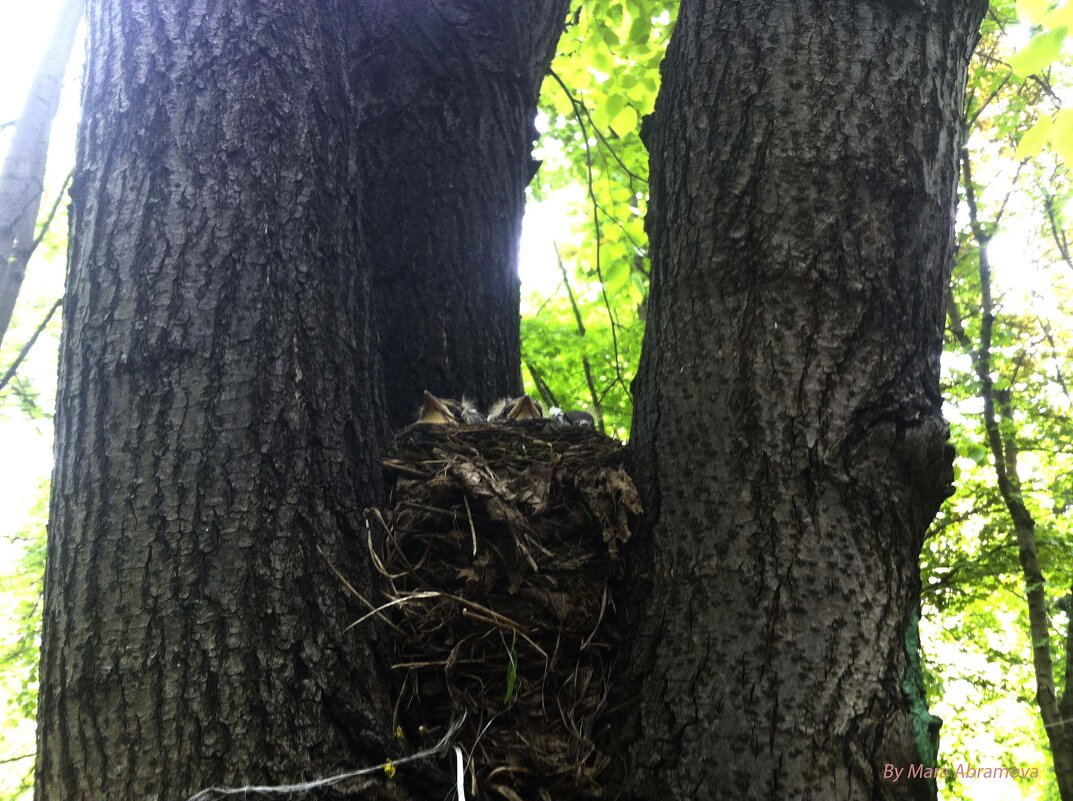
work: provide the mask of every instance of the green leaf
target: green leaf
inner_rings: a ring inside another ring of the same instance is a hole
[[[1010,58],[1010,65],[1017,75],[1024,77],[1041,72],[1058,58],[1061,53],[1066,34],[1067,28],[1063,26],[1051,31],[1035,35],[1022,50]]]
[[[611,295],[616,295],[627,283],[630,279],[630,269],[628,265],[621,261],[617,261],[605,270],[605,289]]]
[[[987,465],[989,458],[989,451],[983,446],[977,443],[971,443],[965,449],[964,456],[972,461],[979,466]]]
[[[631,271],[630,282],[630,296],[632,301],[636,303],[641,301],[644,297],[647,291],[647,282],[644,276],[640,273],[635,271]]]
[[[611,95],[607,100],[605,104],[604,113],[605,117],[609,120],[614,118],[622,109],[625,106],[626,100],[622,95]]]
[[[517,665],[515,649],[512,644],[509,654],[509,661],[506,680],[506,689],[503,701],[504,706],[509,706],[514,699],[516,687],[517,675]]]
[[[652,28],[651,19],[647,14],[641,13],[633,19],[628,35],[628,40],[633,43],[638,44],[646,44],[649,40]]]
[[[1071,0],[1063,6],[1045,16],[1041,23],[1048,29],[1055,29],[1063,26],[1067,28],[1073,27],[1073,0]]]
[[[1073,109],[1061,109],[1056,115],[1050,139],[1054,148],[1066,165],[1073,165]]]
[[[608,115],[608,104],[605,103],[598,106],[592,110],[592,120],[596,127],[602,130],[606,129],[609,125],[611,119]]]
[[[1017,0],[1016,7],[1016,11],[1018,18],[1021,22],[1034,25],[1039,23],[1048,10],[1049,0]]]
[[[619,136],[623,136],[635,130],[638,124],[639,120],[638,114],[632,106],[626,105],[611,119],[610,126]]]
[[[1023,134],[1017,146],[1015,155],[1017,159],[1032,158],[1038,156],[1050,138],[1053,125],[1052,121],[1048,116],[1037,122]]]
[[[642,82],[636,82],[627,90],[627,95],[629,99],[639,104],[649,105],[653,101],[651,89]]]
[[[612,70],[612,61],[609,53],[606,49],[597,47],[592,50],[591,59],[592,66],[601,72],[606,74],[610,74]]]

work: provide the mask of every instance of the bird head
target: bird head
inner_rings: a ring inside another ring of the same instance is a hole
[[[540,405],[526,394],[516,400],[507,414],[507,419],[512,420],[518,420],[541,419],[543,415]]]
[[[457,425],[458,421],[455,416],[444,402],[426,390],[423,394],[423,402],[416,422],[422,424],[440,424]]]
[[[463,395],[460,400],[456,401],[452,399],[444,399],[442,402],[449,410],[457,421],[467,425],[480,425],[486,422],[485,416],[479,411],[474,403]]]

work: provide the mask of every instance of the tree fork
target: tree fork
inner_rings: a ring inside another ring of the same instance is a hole
[[[927,713],[917,665],[918,558],[925,531],[953,479],[939,387],[945,288],[951,264],[963,97],[968,62],[987,3],[944,0],[922,4],[845,0],[829,3],[684,0],[666,59],[656,112],[643,129],[651,155],[651,204],[647,222],[653,260],[650,314],[638,377],[632,453],[652,532],[635,557],[651,569],[633,613],[638,618],[630,685],[639,691],[629,739],[627,795],[632,798],[935,798],[935,782],[884,779],[884,769],[934,762],[938,721]]]

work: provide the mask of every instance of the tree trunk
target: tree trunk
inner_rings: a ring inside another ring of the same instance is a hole
[[[771,799],[935,798],[935,783],[891,773],[935,761],[939,720],[927,714],[917,653],[918,557],[926,529],[953,479],[938,381],[946,284],[951,263],[962,102],[967,64],[986,2],[840,0],[831,4],[685,0],[663,69],[664,84],[645,136],[652,155],[650,229],[653,263],[650,315],[637,384],[633,455],[652,530],[638,557],[652,564],[630,670],[640,689],[630,759],[632,797]]]
[[[363,219],[371,257],[389,417],[396,427],[412,422],[423,389],[455,398],[464,393],[485,407],[498,397],[518,394],[521,387],[519,310],[518,243],[527,187],[536,166],[530,157],[538,93],[564,23],[569,0],[527,0],[504,3],[499,0],[374,0],[348,4],[352,86],[361,111],[358,126],[361,161],[367,191]]]
[[[73,225],[56,418],[57,438],[46,579],[36,799],[43,801],[155,798],[178,801],[211,784],[278,783],[384,760],[391,740],[390,708],[367,642],[343,631],[357,614],[328,563],[343,569],[360,590],[367,583],[362,507],[378,500],[381,473],[376,458],[384,429],[367,288],[367,260],[359,235],[353,135],[339,12],[331,2],[163,5],[145,0],[100,0],[90,6],[87,74],[73,198]]]
[[[1062,696],[1059,702],[1059,710],[1063,724],[1060,732],[1050,737],[1054,763],[1063,800],[1073,797],[1073,741],[1073,677],[1073,585],[1066,597],[1067,601],[1065,641],[1065,653],[1064,676]]]
[[[59,104],[66,67],[82,14],[84,0],[66,0],[60,8],[55,31],[32,83],[26,105],[18,121],[0,176],[0,344],[5,337],[35,242],[35,228],[43,187],[52,124]]]
[[[1055,679],[1047,585],[1037,546],[1036,521],[1024,498],[1019,470],[1018,433],[1011,386],[996,389],[992,347],[998,318],[992,293],[992,271],[989,258],[990,229],[997,230],[998,220],[987,226],[981,221],[969,150],[966,146],[961,153],[962,176],[970,229],[976,246],[980,289],[980,319],[978,348],[970,340],[951,291],[946,297],[951,332],[971,357],[978,380],[987,445],[991,452],[998,490],[1008,514],[1018,548],[1027,607],[1037,705],[1051,751],[1056,781],[1062,801],[1073,801],[1073,718],[1069,718],[1069,683],[1065,683],[1065,698],[1061,698]],[[1066,671],[1070,670],[1070,644],[1067,638]]]

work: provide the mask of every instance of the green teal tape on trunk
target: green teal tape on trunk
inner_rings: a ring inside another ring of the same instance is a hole
[[[939,742],[939,733],[942,723],[942,719],[931,714],[928,709],[923,677],[920,649],[919,623],[920,617],[918,611],[914,611],[910,617],[906,631],[905,638],[907,665],[903,680],[903,690],[909,700],[911,716],[917,749],[922,764],[932,767],[936,766]]]

